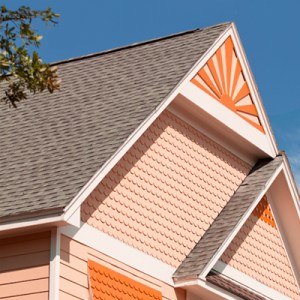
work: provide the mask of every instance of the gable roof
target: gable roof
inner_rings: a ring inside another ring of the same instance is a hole
[[[261,194],[272,177],[284,162],[282,156],[278,156],[274,159],[267,159],[261,160],[256,164],[224,208],[217,217],[209,228],[198,242],[190,253],[178,268],[174,274],[173,279],[178,280],[184,278],[196,278],[202,274],[226,240],[236,227],[251,205]]]
[[[59,63],[59,73],[63,82],[61,91],[52,94],[44,93],[31,96],[15,110],[2,107],[0,113],[1,147],[0,158],[0,223],[15,218],[19,219],[37,215],[61,214],[66,207],[95,173],[122,145],[134,131],[156,108],[171,91],[185,74],[231,24],[226,23],[208,28],[195,30],[156,40]]]

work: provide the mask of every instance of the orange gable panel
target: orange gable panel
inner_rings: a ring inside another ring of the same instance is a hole
[[[266,196],[264,196],[261,201],[260,201],[256,207],[253,212],[253,214],[262,220],[267,224],[275,228],[276,227],[273,215],[269,204],[268,204]]]
[[[245,79],[240,62],[236,54],[231,37],[230,36],[201,69],[198,72],[193,78],[191,82],[213,98],[221,103],[259,130],[264,133],[264,131],[255,106],[251,97],[249,87]]]
[[[123,300],[137,299],[138,300],[162,300],[162,295],[160,292],[153,289],[130,278],[112,270],[97,263],[90,260],[88,262],[89,277],[92,295],[93,295],[93,299],[110,300],[114,299]]]

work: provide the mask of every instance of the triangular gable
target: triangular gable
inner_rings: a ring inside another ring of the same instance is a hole
[[[282,167],[283,159],[281,155],[272,160],[263,160],[258,162],[240,186],[209,228],[190,253],[177,269],[173,277],[176,282],[188,278],[205,278],[205,277],[225,250],[230,242],[229,236],[234,237],[243,224],[241,221],[245,216],[249,215],[275,179]]]
[[[286,175],[286,158],[284,153],[273,160],[262,160],[258,162],[207,231],[187,257],[172,276],[178,287],[182,286],[190,280],[199,279],[205,282],[211,282],[209,275],[215,274],[214,279],[216,285],[222,288],[228,284],[233,285],[238,288],[240,286],[261,296],[273,299],[298,299],[300,295],[298,282],[299,276],[299,264],[298,249],[294,241],[297,230],[286,223],[286,217],[298,228],[299,219],[295,205],[289,212],[290,216],[286,215],[284,211],[278,211],[278,196],[281,204],[289,207],[293,201],[287,194],[283,197],[279,190],[286,190],[288,186],[281,181]],[[294,231],[292,239],[288,236],[290,230]],[[228,281],[224,286],[224,280]]]
[[[178,90],[191,68],[230,27],[230,22],[206,28],[199,29],[96,54],[83,58],[78,58],[60,63],[60,72],[64,85],[59,95],[64,101],[52,103],[58,95],[44,93],[26,103],[28,114],[21,122],[10,122],[18,112],[11,111],[9,119],[4,109],[0,114],[7,121],[1,123],[3,134],[8,128],[21,133],[13,142],[9,134],[2,137],[7,141],[2,144],[1,159],[7,162],[1,169],[0,180],[11,179],[1,188],[0,209],[0,230],[8,230],[24,226],[25,220],[33,225],[55,221],[70,223],[72,217],[86,198],[118,161],[170,103],[178,93]],[[34,142],[28,143],[26,155],[7,155],[28,141],[39,140],[39,146],[46,151],[39,151]],[[37,131],[31,120],[38,118],[44,126]],[[20,166],[15,176],[11,176],[11,164]],[[45,135],[55,141],[56,147],[52,147],[48,140],[43,139]],[[58,125],[58,131],[50,126],[49,119]],[[38,166],[38,173],[35,165],[23,163],[27,161],[35,161]],[[47,106],[40,106],[38,99],[44,99]],[[83,71],[86,75],[75,83],[75,79],[80,77]],[[67,120],[65,115],[66,108],[69,110]],[[76,120],[76,131],[74,125],[72,120]],[[75,85],[77,93],[72,93]],[[93,77],[89,71],[93,68]],[[19,183],[22,177],[22,188]],[[39,189],[39,193],[32,192]]]
[[[222,262],[251,277],[261,283],[293,299],[298,299],[300,294],[289,260],[274,219],[271,208],[265,195],[249,216],[249,217],[223,254],[220,259]]]
[[[226,139],[230,138],[237,134],[240,138],[240,143],[245,144],[245,149],[249,147],[253,148],[252,153],[256,152],[258,157],[270,156],[274,158],[278,152],[276,142],[270,126],[251,71],[234,24],[231,27],[202,58],[198,65],[194,67],[189,76],[189,82],[182,88],[181,93],[183,97],[199,107],[202,119],[211,118],[207,126],[212,127],[214,123],[218,123],[222,127],[219,131],[225,131]],[[229,141],[234,143],[234,139]]]
[[[192,79],[191,82],[213,98],[221,103],[259,130],[264,133],[265,132],[260,120],[256,106],[253,101],[253,97],[250,92],[249,86],[245,78],[240,61],[235,50],[231,36],[229,36],[225,41],[211,57],[207,62],[197,73]]]

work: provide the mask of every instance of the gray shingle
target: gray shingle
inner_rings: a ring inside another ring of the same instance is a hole
[[[274,159],[267,159],[261,160],[256,164],[240,186],[212,224],[178,268],[174,274],[174,279],[191,278],[195,278],[199,276],[232,231],[251,205],[263,190],[264,190],[265,186],[274,173],[279,167],[283,161],[282,156],[278,156]]]
[[[207,277],[207,281],[228,291],[246,300],[265,300],[268,299],[261,296],[260,296],[240,285],[226,278],[219,274],[211,273],[209,273]]]
[[[59,64],[59,73],[62,80],[62,90],[51,95],[47,93],[31,96],[15,110],[2,106],[0,110],[0,146],[0,222],[4,222],[8,217],[44,211],[46,215],[49,209],[56,209],[57,212],[61,212],[102,165],[110,158],[129,136],[155,109],[199,58],[203,55],[229,24],[227,23],[204,29],[191,31],[174,36],[68,61]]]

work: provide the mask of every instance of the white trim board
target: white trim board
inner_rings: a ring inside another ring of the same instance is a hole
[[[173,267],[143,252],[120,241],[100,231],[85,223],[82,223],[79,229],[73,226],[68,226],[60,228],[60,233],[67,236],[100,252],[129,266],[155,278],[172,286],[174,285],[172,276],[176,269]]]
[[[294,276],[294,278],[298,287],[299,288],[300,277],[297,271],[297,266],[293,257],[292,254],[291,248],[287,238],[284,233],[284,228],[280,222],[280,220],[279,216],[280,212],[278,211],[277,210],[274,204],[274,201],[270,193],[267,193],[267,199],[269,204],[270,204],[272,212],[275,222],[278,233],[279,236],[285,252],[290,267]]]
[[[50,255],[50,261],[49,282],[49,299],[55,300],[59,300],[59,289],[60,267],[60,234],[59,229],[55,228],[51,230],[51,234]]]
[[[281,300],[290,300],[290,298],[271,288],[266,285],[261,283],[253,278],[234,268],[220,261],[217,261],[217,262],[213,268],[213,270],[214,270],[221,274],[251,290],[255,293],[257,293],[264,297],[266,297],[269,299],[276,300],[280,299]]]
[[[204,280],[198,279],[194,280],[177,283],[175,284],[175,288],[183,288],[187,290],[188,290],[193,287],[193,293],[194,291],[194,287],[198,287],[203,288],[227,300],[241,300],[243,299],[215,285]]]
[[[243,47],[236,27],[233,22],[232,27],[232,37],[236,51],[240,60],[241,65],[243,70],[245,70],[244,75],[249,87],[251,95],[253,96],[253,100],[258,112],[260,119],[268,137],[272,146],[275,156],[279,152],[273,132],[269,123],[267,115],[265,110],[252,72],[249,64]]]
[[[47,224],[48,225],[53,223],[54,224],[61,223],[59,222],[64,222],[64,218],[62,214],[61,216],[51,217],[37,217],[25,220],[22,220],[10,222],[2,225],[0,225],[0,232],[2,231],[6,231],[18,229],[23,228],[30,227],[34,226]]]
[[[194,109],[195,107],[191,105],[185,105],[185,110],[181,106],[181,98],[185,97],[182,95],[178,95],[175,100],[172,104],[168,106],[167,110],[169,111],[177,117],[194,128],[200,133],[206,136],[210,139],[236,156],[251,166],[255,165],[257,161],[257,157],[254,155],[249,155],[249,148],[248,144],[247,151],[242,151],[241,143],[238,143],[238,146],[232,144],[232,140],[237,141],[233,137],[230,141],[223,132],[216,132],[208,123],[205,117],[202,118],[201,114],[201,121],[189,117],[190,110],[193,110],[195,114],[199,114],[204,111],[197,107],[195,111]],[[214,120],[215,128],[217,123],[215,118],[211,118],[209,119]],[[185,111],[188,109],[188,112]]]
[[[222,104],[217,101],[190,82],[189,81],[182,90],[181,94],[203,110],[226,126],[233,131],[256,147],[263,151],[267,155],[272,157],[276,156],[270,144],[270,142],[267,136],[249,124],[243,119]]]
[[[263,189],[252,203],[239,221],[238,223],[223,243],[216,252],[212,258],[205,267],[202,272],[199,276],[199,278],[204,280],[207,275],[213,267],[216,264],[220,257],[227,248],[236,235],[249,217],[253,210],[262,198],[266,193],[276,178],[282,170],[283,168],[283,163],[281,163],[274,172],[270,179],[268,181],[265,185],[264,189]]]
[[[297,213],[300,219],[300,201],[299,192],[293,176],[292,173],[290,165],[287,157],[285,153],[283,153],[284,163],[284,171],[285,177],[286,177],[290,192],[291,192],[293,200]]]

